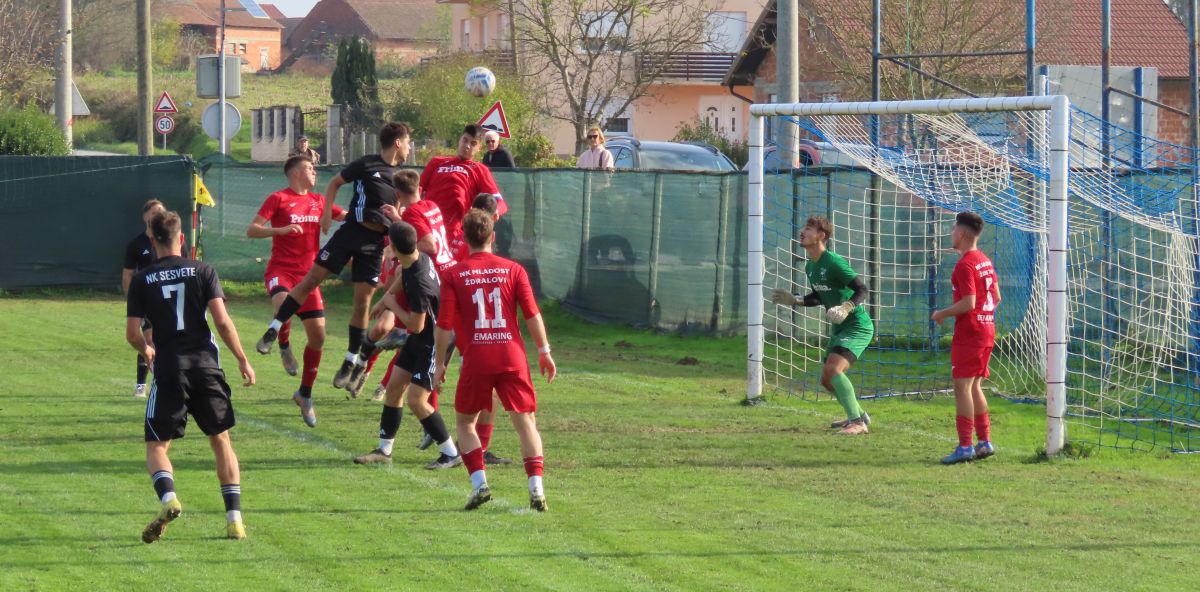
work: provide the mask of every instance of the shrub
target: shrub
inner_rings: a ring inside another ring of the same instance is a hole
[[[69,154],[65,139],[52,116],[41,112],[31,106],[27,106],[23,109],[0,112],[0,155],[26,155],[61,156]]]
[[[680,125],[673,140],[677,142],[690,141],[701,141],[711,144],[731,159],[739,168],[745,165],[748,160],[748,147],[746,143],[724,137],[711,127],[707,122],[699,117],[690,122],[686,122]]]
[[[81,147],[102,144],[117,144],[116,136],[108,122],[94,117],[76,118],[73,128],[73,140],[75,145]]]

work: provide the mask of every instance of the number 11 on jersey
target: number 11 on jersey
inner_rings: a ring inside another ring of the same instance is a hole
[[[472,301],[477,305],[477,318],[474,324],[475,329],[499,329],[506,328],[506,321],[503,316],[503,312],[501,306],[501,289],[497,286],[485,294],[484,288],[477,288],[472,295]],[[487,316],[487,311],[485,305],[485,300],[492,303],[493,315],[490,320]]]

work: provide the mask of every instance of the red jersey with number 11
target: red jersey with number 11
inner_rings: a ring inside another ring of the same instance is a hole
[[[442,277],[440,300],[440,315],[436,322],[439,328],[455,331],[455,341],[463,356],[463,371],[484,375],[506,372],[528,367],[526,352],[518,324],[517,309],[519,304],[526,320],[540,313],[525,269],[515,262],[486,252],[471,255],[446,271]]]
[[[997,279],[992,262],[982,251],[975,249],[964,254],[956,265],[952,274],[953,301],[957,302],[966,295],[975,295],[975,305],[973,309],[956,317],[952,342],[952,347],[979,348],[993,347],[995,339],[995,311],[999,293]]]

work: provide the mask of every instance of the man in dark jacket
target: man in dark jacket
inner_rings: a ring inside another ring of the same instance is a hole
[[[482,163],[492,170],[501,169],[510,169],[516,166],[513,158],[510,152],[500,144],[500,137],[497,132],[488,130],[484,136],[486,151],[482,159]]]

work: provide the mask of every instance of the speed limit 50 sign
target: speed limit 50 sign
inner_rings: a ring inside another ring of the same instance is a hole
[[[168,115],[162,115],[156,119],[155,128],[158,133],[164,135],[169,134],[174,129],[175,123],[173,119]]]

